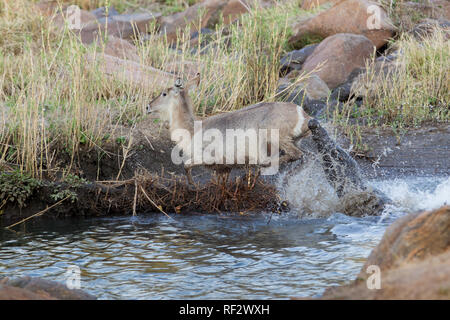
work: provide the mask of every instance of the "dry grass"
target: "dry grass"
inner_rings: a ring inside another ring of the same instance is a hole
[[[101,47],[82,45],[77,36],[68,30],[58,30],[51,27],[48,18],[37,15],[31,2],[24,0],[2,2],[0,6],[0,30],[4,36],[0,40],[0,165],[18,168],[38,178],[44,178],[50,170],[69,174],[76,155],[82,145],[85,150],[99,148],[108,143],[113,144],[114,130],[121,125],[132,126],[143,119],[146,104],[157,92],[151,88],[141,88],[111,80],[94,66],[86,67],[85,54],[101,51]],[[201,66],[202,85],[194,97],[197,113],[202,116],[238,109],[249,104],[273,99],[277,85],[279,61],[289,33],[287,18],[294,16],[299,10],[295,2],[266,9],[258,9],[241,17],[239,25],[226,26],[219,24],[209,45],[210,49],[193,53],[189,44],[189,30],[181,30],[178,43],[171,50],[165,38],[156,36],[156,25],[150,41],[136,43],[142,64],[164,69],[169,62],[190,60]],[[71,160],[63,166],[56,161],[62,156]],[[81,4],[88,8],[99,4]]]
[[[363,100],[363,104],[358,111],[364,116],[372,120],[369,124],[387,124],[400,127],[415,126],[427,121],[448,121],[450,117],[450,43],[442,30],[437,30],[432,37],[418,40],[410,36],[404,35],[396,42],[396,46],[401,53],[396,61],[396,67],[387,73],[380,73],[373,67],[369,67],[365,77],[359,85],[370,89]]]
[[[419,40],[404,33],[394,44],[395,48],[401,53],[395,61],[395,67],[391,68],[389,72],[380,72],[372,61],[367,64],[367,72],[354,83],[353,89],[358,95],[362,95],[362,104],[358,107],[355,103],[355,99],[350,99],[344,106],[342,110],[335,110],[331,116],[349,138],[356,151],[366,152],[369,147],[363,144],[362,133],[365,127],[390,127],[397,136],[409,128],[419,126],[425,123],[449,122],[450,118],[450,42],[442,30],[438,29],[431,37]]]

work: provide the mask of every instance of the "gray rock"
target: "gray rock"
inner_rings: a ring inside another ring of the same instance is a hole
[[[285,90],[290,85],[286,84],[283,84],[278,87],[277,92],[277,97],[280,101],[291,102],[303,107],[306,113],[307,113],[311,116],[316,117],[320,116],[322,112],[326,109],[327,103],[323,100],[319,100],[311,99],[307,96],[305,91],[302,86],[298,86],[291,90]]]
[[[425,19],[416,25],[414,27],[410,32],[415,38],[420,40],[421,39],[429,37],[434,33],[437,28],[443,29],[447,34],[447,40],[450,36],[450,21],[445,19]]]
[[[106,16],[106,7],[99,7],[99,8],[92,10],[91,11],[92,15],[93,13],[97,19],[105,18]],[[119,14],[116,9],[112,6],[108,8],[108,16],[111,17]]]
[[[202,35],[210,34],[214,34],[214,31],[208,28],[201,28],[200,32],[196,31],[191,34],[191,40],[199,37],[200,33]]]
[[[300,70],[303,64],[306,60],[312,53],[318,44],[313,44],[305,47],[299,50],[295,50],[288,53],[280,59],[280,72],[285,75],[293,70]]]
[[[353,83],[354,80],[361,74],[365,71],[365,68],[360,67],[354,69],[347,78],[347,80],[342,84],[332,90],[330,97],[330,99],[339,101],[343,102],[348,101],[349,97],[350,99],[352,94],[351,90]]]

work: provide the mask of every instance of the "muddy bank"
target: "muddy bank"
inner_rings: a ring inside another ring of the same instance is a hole
[[[199,183],[199,187],[194,187],[187,184],[182,165],[174,165],[171,159],[172,143],[169,138],[167,130],[148,119],[132,130],[125,127],[117,129],[111,139],[115,141],[120,137],[126,137],[122,145],[115,144],[99,149],[82,150],[77,154],[72,168],[73,176],[78,178],[69,181],[48,177],[26,197],[22,206],[15,201],[5,201],[1,209],[0,222],[6,226],[36,214],[54,217],[130,214],[148,211],[169,213],[198,212],[220,213],[225,211],[244,212],[255,210],[271,210],[278,212],[289,209],[279,196],[271,178],[258,179],[254,176],[247,177],[245,172],[236,170],[228,184],[223,184],[207,170],[202,168],[194,168],[194,179]],[[363,142],[370,146],[370,150],[362,156],[353,154],[366,177],[389,177],[403,175],[428,175],[445,174],[450,172],[450,124],[440,124],[411,129],[401,135],[395,135],[392,130],[366,129],[363,133]],[[339,144],[348,149],[348,140],[338,139]],[[61,158],[59,162],[67,164],[71,158]]]
[[[447,175],[450,171],[450,123],[443,123],[441,124],[433,124],[423,125],[418,128],[410,128],[405,132],[394,133],[392,129],[366,128],[362,133],[362,141],[371,149],[362,156],[354,155],[366,175],[370,177],[376,177],[404,175]]]
[[[121,181],[87,182],[75,186],[64,183],[53,183],[45,182],[38,186],[24,207],[20,207],[14,204],[6,204],[1,218],[0,225],[7,227],[17,227],[16,223],[20,224],[43,215],[53,217],[116,215],[128,215],[151,211],[164,214],[173,213],[199,212],[205,213],[237,212],[242,213],[265,210],[280,212],[285,209],[285,205],[279,201],[275,188],[252,174],[226,182],[213,179],[206,183],[195,187],[187,184],[184,177],[165,178],[142,170],[133,178]]]
[[[450,206],[445,206],[437,210],[411,214],[400,219],[394,223],[388,228],[379,244],[371,253],[356,280],[351,284],[327,289],[321,299],[446,299],[450,299]],[[379,272],[379,282],[374,272]]]

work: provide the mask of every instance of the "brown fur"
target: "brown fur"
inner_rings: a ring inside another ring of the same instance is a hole
[[[277,102],[267,103],[263,102],[243,108],[239,110],[212,116],[202,120],[202,130],[217,129],[224,134],[227,129],[241,129],[245,131],[249,129],[266,129],[270,138],[270,130],[279,130],[279,148],[281,152],[280,163],[297,160],[302,156],[302,153],[295,144],[297,140],[309,133],[307,122],[311,118],[298,106],[292,103]],[[159,112],[163,119],[168,122],[168,127],[171,132],[176,129],[186,129],[192,134],[194,131],[194,125],[195,117],[193,111],[192,102],[187,91],[192,87],[192,80],[185,88],[177,85],[164,91],[155,99],[149,104],[148,113],[155,111]],[[226,174],[234,167],[238,167],[243,165],[229,164],[225,164],[224,160],[222,164],[205,165],[208,167]],[[190,172],[191,168],[200,164],[189,164],[185,166],[188,177],[191,183]],[[270,150],[272,146],[269,138],[267,143]],[[303,118],[303,122],[300,127],[299,125]],[[248,164],[248,155],[245,163]],[[198,80],[193,83],[198,83]]]

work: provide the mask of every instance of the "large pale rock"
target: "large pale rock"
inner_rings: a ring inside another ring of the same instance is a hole
[[[74,25],[75,20],[71,20],[70,17],[71,11],[66,8],[55,15],[52,19],[52,23],[58,28],[63,29],[67,21],[70,28],[74,30],[80,30],[85,28],[89,28],[89,26],[94,25],[97,20],[95,15],[88,11],[81,9],[79,10],[80,16],[80,25]],[[69,24],[73,24],[72,26]]]
[[[302,9],[306,10],[310,10],[317,7],[322,5],[326,3],[333,3],[333,4],[338,2],[342,0],[304,0],[301,6]]]
[[[317,100],[326,98],[331,93],[327,85],[320,77],[315,74],[313,74],[306,78],[298,80],[296,84],[300,90],[304,90],[307,96],[311,99]],[[301,76],[301,73],[293,71],[289,74],[287,78],[290,79],[297,80],[297,78]]]
[[[313,72],[319,76],[328,86],[331,90],[346,81],[351,72],[356,68],[365,66],[366,61],[374,52],[374,47],[372,42],[364,36],[352,34],[336,34],[325,39],[317,46],[312,54],[306,60],[302,68],[302,72],[306,73]],[[313,71],[318,69],[318,71]]]
[[[89,44],[98,39],[99,34],[106,34],[125,39],[130,39],[136,36],[144,34],[148,32],[148,26],[150,22],[156,19],[157,21],[161,16],[160,12],[156,14],[148,13],[137,13],[135,14],[130,14],[116,15],[108,17],[108,20],[106,24],[106,19],[101,19],[96,22],[98,23],[92,23],[82,29],[80,35],[82,42],[86,44]]]
[[[36,3],[35,2],[35,7],[38,13],[48,17],[52,16],[60,7],[59,6],[58,1],[54,0],[52,1],[40,1]],[[62,9],[66,9],[67,5],[61,4],[62,8]]]
[[[381,241],[375,249],[371,253],[362,270],[366,270],[369,265],[378,265],[382,271],[398,267],[405,264],[426,259],[433,256],[446,252],[450,249],[450,206],[445,206],[437,210],[411,214],[397,221],[387,229]],[[362,272],[360,277],[366,277],[366,273]]]
[[[137,48],[132,44],[126,40],[114,36],[110,36],[107,41],[104,45],[104,53],[110,56],[118,57],[119,58],[138,62],[140,61]]]
[[[176,40],[177,36],[177,30],[185,28],[189,26],[192,33],[206,27],[214,29],[214,25],[218,23],[222,16],[225,24],[228,24],[234,21],[241,15],[247,12],[252,5],[253,1],[237,0],[205,0],[188,8],[184,11],[165,17],[161,18],[161,35],[166,36],[169,42]],[[264,1],[258,1],[262,6],[267,5]]]
[[[315,16],[304,22],[301,22],[294,26],[293,35],[288,42],[295,47],[301,46],[304,42],[304,38],[310,38],[319,36],[324,38],[339,33],[351,33],[364,35],[368,38],[379,48],[385,44],[388,39],[392,37],[396,29],[387,15],[384,9],[375,3],[365,0],[343,0],[327,10]]]
[[[200,62],[183,59],[178,60],[170,61],[163,66],[164,71],[165,71],[176,74],[182,76],[186,78],[194,78],[198,73],[202,73],[202,69],[204,66],[204,64]]]
[[[89,67],[94,68],[98,67],[98,71],[104,74],[109,78],[119,81],[128,85],[135,86],[149,92],[155,92],[173,85],[175,79],[175,75],[132,61],[122,59],[107,55],[99,55],[95,56],[91,54],[86,54],[85,59]]]
[[[355,282],[350,285],[328,289],[322,298],[330,299],[450,299],[450,206],[445,206],[437,210],[411,214],[398,220],[387,229],[379,245],[373,250]],[[367,279],[373,274],[367,271],[369,266],[376,266],[380,269],[381,283],[381,288],[377,290],[368,290]]]

